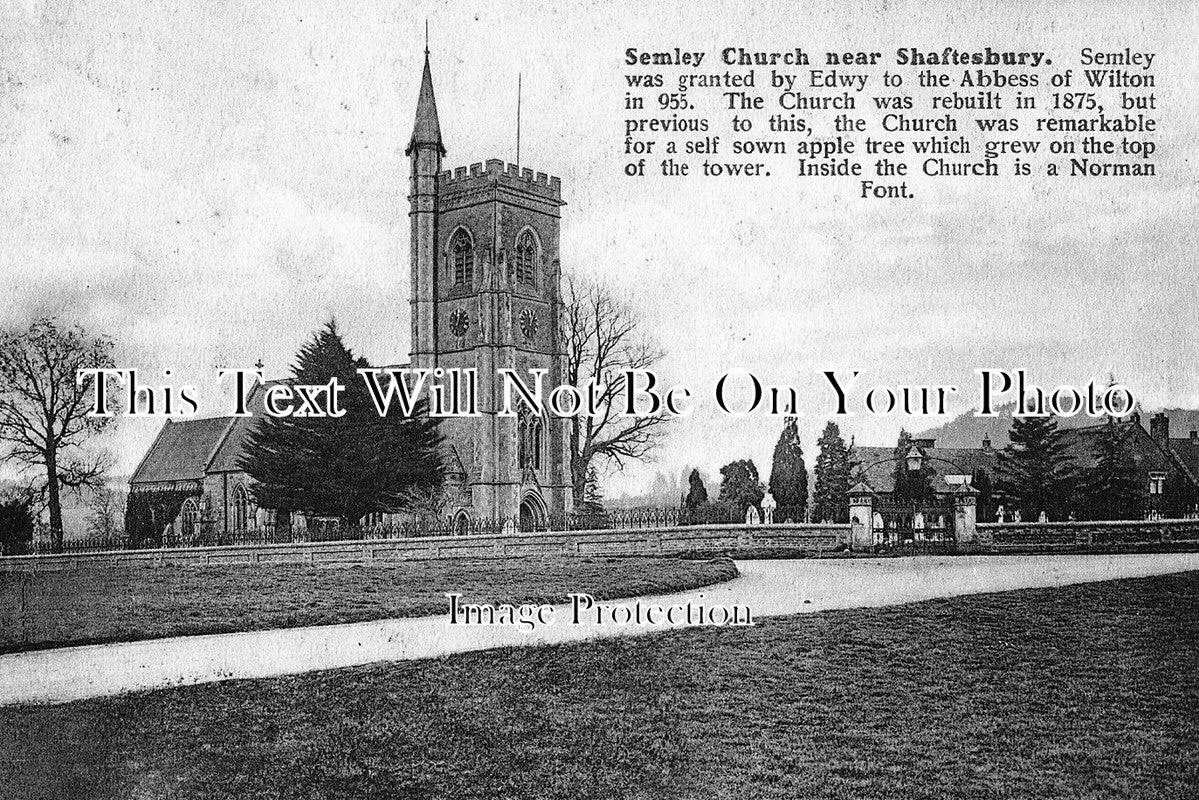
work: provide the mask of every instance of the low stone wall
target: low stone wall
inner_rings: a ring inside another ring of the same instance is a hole
[[[1155,545],[1199,544],[1199,519],[1175,520],[1101,522],[987,523],[976,525],[981,546],[993,552],[1064,549],[1097,548],[1127,545]]]
[[[190,566],[267,563],[335,564],[464,558],[479,559],[554,556],[584,557],[589,556],[780,553],[790,551],[800,555],[834,551],[849,538],[849,525],[782,524],[769,526],[722,525],[614,530],[524,533],[446,537],[204,547],[0,557],[0,572],[73,569],[98,566]]]
[[[192,566],[262,563],[338,564],[463,558],[490,559],[557,556],[716,555],[751,557],[763,555],[819,555],[842,551],[850,536],[850,525],[822,524],[789,524],[749,526],[734,524],[616,530],[523,533],[422,538],[223,546],[0,557],[0,572],[74,569],[98,566]],[[974,553],[1102,552],[1121,547],[1156,546],[1199,548],[1199,520],[1166,520],[1158,521],[977,524],[978,544],[962,550]]]

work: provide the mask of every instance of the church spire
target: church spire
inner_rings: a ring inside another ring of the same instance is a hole
[[[411,155],[416,148],[428,146],[436,148],[443,157],[446,151],[442,142],[432,81],[427,43],[427,29],[425,56],[421,86],[418,101],[413,132],[406,154]]]

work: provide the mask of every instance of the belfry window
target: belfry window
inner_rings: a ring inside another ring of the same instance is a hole
[[[535,285],[535,275],[536,243],[531,232],[526,230],[521,235],[517,243],[515,257],[515,275],[517,283],[531,286]]]
[[[473,247],[469,235],[464,231],[460,230],[454,238],[451,249],[451,254],[454,278],[454,285],[463,285],[470,286],[473,282]]]

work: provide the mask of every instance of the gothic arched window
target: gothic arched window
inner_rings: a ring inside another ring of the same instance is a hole
[[[459,230],[455,236],[451,248],[451,256],[454,278],[454,285],[463,285],[470,286],[473,282],[473,246],[469,234],[464,230]]]
[[[233,499],[233,530],[236,532],[243,532],[248,528],[249,512],[249,499],[243,486],[239,484],[234,490]]]
[[[527,414],[522,412],[518,418],[517,429],[517,445],[518,465],[520,469],[525,469],[528,460],[526,431],[527,423]]]
[[[535,265],[537,249],[535,239],[530,231],[526,230],[520,236],[517,243],[515,257],[515,275],[517,283],[531,286],[535,285]]]
[[[183,538],[189,539],[195,536],[199,519],[199,512],[198,507],[194,499],[188,498],[183,504],[180,512],[181,526],[181,534]]]
[[[542,419],[526,410],[522,410],[518,422],[518,462],[521,469],[528,468],[540,470],[542,466],[543,436],[544,425]]]
[[[535,418],[530,432],[531,436],[532,465],[535,470],[540,470],[542,467],[542,453],[543,423],[540,418]]]

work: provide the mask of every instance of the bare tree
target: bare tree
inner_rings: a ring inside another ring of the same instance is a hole
[[[112,417],[92,417],[87,414],[93,399],[91,378],[77,381],[78,369],[113,368],[112,353],[113,343],[107,336],[91,337],[79,326],[64,326],[52,319],[45,318],[35,321],[27,330],[0,332],[0,442],[10,445],[10,456],[23,471],[32,473],[31,488],[38,492],[49,511],[51,544],[55,552],[61,552],[63,536],[61,494],[64,489],[76,491],[101,486],[110,461],[105,454],[85,451],[86,441],[110,422]]]
[[[88,519],[88,531],[91,536],[106,539],[113,539],[120,535],[124,529],[123,520],[124,494],[106,485],[101,485],[93,491],[89,508],[90,512]]]
[[[604,387],[599,397],[599,414],[594,417],[577,416],[573,418],[570,441],[572,482],[577,503],[588,497],[588,481],[596,460],[608,460],[621,469],[627,461],[643,459],[652,451],[666,431],[667,417],[661,413],[646,417],[626,417],[619,414],[624,405],[621,396],[625,389],[624,370],[651,370],[663,357],[664,353],[655,342],[643,334],[631,309],[599,285],[568,278],[565,285],[562,335],[566,356],[566,381],[582,389],[593,379]]]

